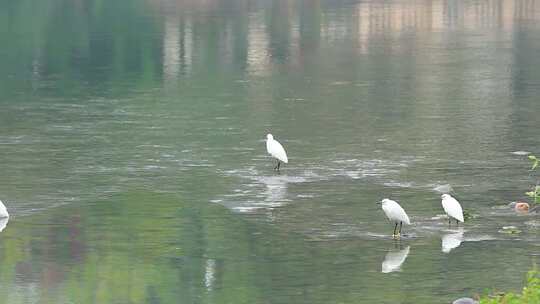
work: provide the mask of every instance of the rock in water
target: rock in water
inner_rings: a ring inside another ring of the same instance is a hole
[[[513,209],[517,212],[525,213],[529,212],[530,206],[528,203],[520,201],[516,201],[508,204],[509,207]],[[532,211],[535,209],[531,210]]]
[[[461,298],[456,300],[451,304],[477,304],[480,302],[473,300],[475,299],[469,298]]]
[[[515,226],[504,226],[497,232],[507,234],[518,234],[522,232],[522,231]]]
[[[525,213],[529,211],[529,204],[525,202],[516,202],[515,207],[514,207],[517,212],[525,212]]]

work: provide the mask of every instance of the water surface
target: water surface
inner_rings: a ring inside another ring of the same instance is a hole
[[[246,0],[178,1],[161,0],[107,1],[20,0],[0,2],[0,196],[13,215],[0,234],[0,296],[8,303],[446,303],[456,298],[481,293],[487,288],[518,289],[526,272],[538,259],[540,240],[538,215],[518,215],[500,206],[519,199],[536,182],[523,151],[539,154],[540,72],[540,2],[528,0],[426,1],[250,1]],[[390,238],[392,228],[374,202],[386,197],[400,200],[414,222],[399,242]],[[462,227],[449,227],[441,217],[440,190],[449,187],[476,218]],[[263,143],[269,131],[287,148],[290,162],[276,175]],[[523,233],[510,235],[497,232],[504,226],[516,225]]]

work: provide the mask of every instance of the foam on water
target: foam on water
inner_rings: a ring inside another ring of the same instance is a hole
[[[413,187],[413,183],[409,182],[402,182],[390,181],[382,184],[388,187],[406,188],[411,188]]]
[[[521,156],[525,156],[531,154],[531,152],[525,151],[515,151],[510,153],[516,155]]]
[[[280,207],[292,200],[288,198],[287,190],[288,184],[303,183],[309,179],[302,176],[280,175],[259,175],[259,171],[254,166],[242,169],[229,170],[224,172],[226,175],[239,178],[245,182],[238,184],[238,188],[233,189],[232,193],[224,194],[221,198],[214,200],[236,212],[243,213],[249,213],[264,208],[268,209]]]
[[[432,189],[433,190],[440,193],[449,193],[453,192],[453,189],[451,185],[449,184],[437,184],[439,185],[434,185]]]
[[[363,160],[356,158],[339,158],[321,165],[318,161],[316,165],[303,164],[299,165],[289,164],[283,167],[280,174],[272,170],[270,165],[259,166],[254,165],[236,169],[220,171],[222,175],[237,181],[234,188],[228,193],[215,198],[211,202],[223,205],[235,212],[247,214],[258,214],[290,204],[309,202],[314,198],[326,195],[324,189],[320,189],[321,183],[333,185],[343,179],[362,179],[366,182],[394,188],[409,188],[430,190],[440,193],[453,192],[452,185],[445,183],[429,183],[423,184],[399,179],[400,171],[408,169],[413,158],[404,158],[400,161],[390,161],[374,159]],[[413,218],[413,225],[404,227],[404,239],[441,238],[445,235],[462,233],[458,247],[461,243],[509,239],[515,236],[501,235],[497,232],[499,228],[493,217],[505,217],[504,221],[515,222],[518,217],[511,209],[498,210],[487,208],[474,208],[475,219],[455,227],[455,223],[449,228],[446,214],[440,214],[433,216],[417,216]],[[373,225],[365,223],[339,222],[329,223],[324,221],[314,225],[306,224],[307,228],[298,230],[309,239],[332,240],[345,238],[374,239],[391,239],[391,235],[373,231]],[[261,157],[254,160],[265,164],[269,158]],[[348,216],[338,214],[336,218],[348,218]],[[445,250],[455,248],[449,245]],[[287,213],[285,208],[282,212]]]
[[[426,187],[409,181],[402,181],[395,179],[403,169],[407,169],[414,158],[410,157],[404,157],[399,160],[366,159],[352,158],[338,158],[327,162],[305,163],[298,166],[294,164],[288,164],[282,167],[281,173],[274,172],[268,164],[269,158],[262,154],[254,158],[254,162],[264,164],[264,170],[255,165],[221,171],[219,173],[228,178],[237,179],[236,190],[231,190],[242,194],[234,196],[234,202],[229,199],[233,197],[225,193],[216,199],[232,210],[243,210],[252,206],[250,202],[273,202],[266,205],[270,208],[277,206],[282,206],[295,200],[310,199],[321,195],[320,186],[308,187],[302,187],[302,193],[289,194],[289,189],[296,185],[323,182],[330,182],[344,178],[353,180],[364,179],[371,183],[397,188]]]

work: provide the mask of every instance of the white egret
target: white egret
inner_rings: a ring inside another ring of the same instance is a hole
[[[0,218],[0,232],[2,232],[6,227],[8,223],[9,219],[8,217],[3,217],[5,218]]]
[[[267,152],[272,156],[277,159],[277,164],[275,168],[273,169],[279,171],[280,166],[280,162],[288,163],[288,160],[287,155],[283,147],[278,141],[274,140],[272,134],[267,134],[267,138],[266,143]]]
[[[9,217],[9,214],[5,206],[2,202],[1,200],[0,202],[0,218],[5,218]]]
[[[408,246],[404,249],[399,251],[391,251],[387,253],[383,262],[382,263],[381,268],[382,268],[381,272],[384,273],[388,273],[400,270],[401,266],[404,262],[409,254],[410,246]]]
[[[442,205],[445,212],[449,217],[449,226],[453,217],[456,221],[456,224],[459,224],[459,222],[464,222],[463,210],[459,202],[449,194],[443,194],[441,195],[442,201]]]
[[[385,214],[390,221],[395,222],[395,225],[393,233],[393,237],[400,236],[403,223],[410,225],[410,220],[408,216],[402,207],[395,201],[388,199],[383,199],[380,203]],[[396,230],[398,225],[399,222],[399,231],[396,235]]]

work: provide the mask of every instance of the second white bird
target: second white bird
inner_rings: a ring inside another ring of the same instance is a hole
[[[463,210],[459,202],[449,194],[442,194],[441,197],[442,201],[441,202],[444,210],[447,215],[448,215],[449,219],[449,225],[453,217],[455,219],[457,224],[460,222],[464,222]]]

